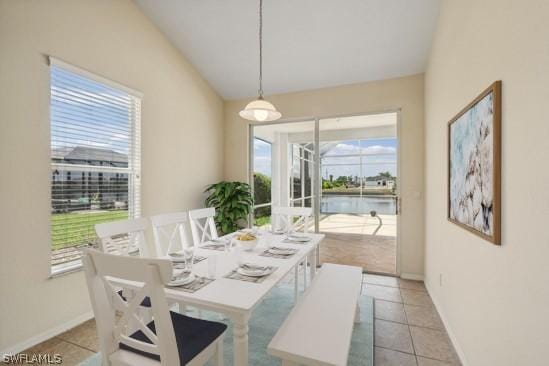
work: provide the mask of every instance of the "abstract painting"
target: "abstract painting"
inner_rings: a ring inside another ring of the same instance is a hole
[[[481,94],[448,123],[448,140],[449,144],[448,155],[449,160],[448,171],[448,220],[498,245],[500,244],[501,204],[500,200],[501,168],[501,81],[497,81]]]

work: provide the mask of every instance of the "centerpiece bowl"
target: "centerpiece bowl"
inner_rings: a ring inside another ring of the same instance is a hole
[[[236,235],[234,239],[237,246],[243,249],[243,250],[250,251],[254,249],[257,245],[258,244],[258,240],[256,236],[250,233],[244,233],[242,234]]]

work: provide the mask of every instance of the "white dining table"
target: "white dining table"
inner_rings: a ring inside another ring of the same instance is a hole
[[[310,265],[309,277],[311,282],[315,275],[317,264],[317,248],[325,235],[309,233],[305,234],[312,239],[305,243],[284,243],[285,235],[277,235],[269,233],[262,233],[257,247],[250,251],[239,250],[221,251],[203,248],[199,247],[195,248],[194,255],[207,257],[216,256],[216,266],[215,280],[193,293],[186,292],[176,287],[166,287],[166,295],[169,300],[202,309],[214,311],[223,314],[233,322],[234,359],[234,365],[243,366],[248,364],[248,342],[249,320],[253,311],[277,284],[281,282],[290,272],[307,258]],[[239,261],[252,263],[263,266],[274,266],[278,268],[262,281],[258,283],[223,277],[237,268]],[[272,257],[260,256],[267,248],[267,243],[272,246],[293,248],[297,249],[296,254],[286,259]],[[199,276],[209,277],[208,258],[193,265],[193,273]],[[121,281],[119,285],[130,289],[133,284]]]

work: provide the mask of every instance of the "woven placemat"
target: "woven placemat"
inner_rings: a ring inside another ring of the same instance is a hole
[[[209,284],[214,281],[214,279],[210,279],[206,277],[196,276],[195,280],[192,282],[188,284],[179,286],[170,286],[169,288],[186,292],[191,293],[193,293],[208,285]]]
[[[264,276],[259,277],[255,276],[249,276],[243,275],[237,272],[237,269],[235,269],[230,272],[223,277],[225,278],[238,280],[255,283],[260,283],[262,282],[278,269],[278,267],[272,266],[267,267],[272,270],[271,271],[270,273]]]
[[[276,258],[281,259],[288,259],[292,257],[297,253],[297,249],[284,248],[276,247],[272,247],[271,249],[288,250],[290,250],[294,252],[290,254],[278,254],[272,253],[269,251],[270,249],[268,249],[261,253],[260,256]]]

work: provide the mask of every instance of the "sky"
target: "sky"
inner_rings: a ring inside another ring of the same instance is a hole
[[[50,108],[52,148],[65,148],[77,146],[93,147],[116,151],[123,154],[128,154],[131,130],[129,114],[131,110],[132,99],[128,94],[114,89],[108,86],[53,65],[51,71],[51,91]]]
[[[359,154],[361,151],[363,155],[362,162],[362,175],[365,177],[375,176],[382,172],[389,171],[393,176],[397,176],[397,141],[394,137],[390,139],[374,139],[358,141],[342,141],[324,155],[322,161],[321,174],[324,179],[328,179],[331,174],[335,180],[340,176],[360,176],[361,169],[359,157],[342,157],[341,155]]]
[[[254,141],[254,171],[264,174],[270,177],[272,173],[271,170],[271,146],[270,144],[256,138]]]
[[[340,176],[360,176],[360,161],[359,157],[344,157],[340,155],[347,155],[364,153],[362,166],[363,176],[375,176],[381,172],[389,171],[393,176],[397,176],[397,142],[396,138],[389,138],[387,139],[374,139],[358,141],[357,140],[345,141],[340,142],[324,154],[322,171],[321,173],[323,178],[328,179],[331,174],[335,180]],[[271,145],[255,138],[254,143],[254,171],[271,176]]]

